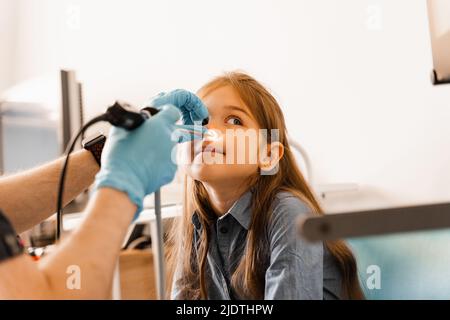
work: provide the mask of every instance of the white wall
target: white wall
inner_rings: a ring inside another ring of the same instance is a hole
[[[17,6],[18,2],[7,0],[0,0],[0,71],[0,92],[10,86],[12,81],[12,64],[11,62],[13,58],[15,47],[15,41],[17,29]]]
[[[18,0],[20,4],[20,25],[14,74],[16,82],[48,73],[55,74],[59,67],[74,67],[85,84],[86,104],[90,117],[100,111],[117,97],[138,104],[160,91],[179,87],[195,90],[208,79],[225,70],[244,69],[270,87],[282,103],[291,135],[303,144],[312,157],[317,183],[354,182],[361,184],[361,194],[328,199],[328,209],[338,209],[368,207],[450,200],[450,86],[431,87],[429,78],[432,62],[425,0],[269,0],[234,0],[222,1],[200,0],[109,1],[67,0]]]

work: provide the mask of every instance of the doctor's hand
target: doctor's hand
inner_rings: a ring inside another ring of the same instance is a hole
[[[172,181],[177,167],[175,161],[172,161],[172,154],[175,150],[177,143],[184,141],[184,133],[180,133],[180,127],[186,132],[187,126],[178,126],[174,123],[180,119],[180,111],[172,105],[166,105],[158,113],[147,120],[137,129],[130,131],[116,127],[112,127],[102,155],[100,172],[96,175],[95,188],[110,187],[126,193],[138,209],[137,214],[142,210],[144,196],[156,191],[159,187]],[[203,128],[190,126],[191,132]]]
[[[182,115],[183,123],[186,125],[191,125],[195,122],[201,122],[208,117],[208,111],[206,107],[200,99],[200,98],[193,93],[182,89],[178,89],[167,93],[160,93],[149,102],[149,106],[158,108],[164,105],[170,104],[175,106],[181,111]]]

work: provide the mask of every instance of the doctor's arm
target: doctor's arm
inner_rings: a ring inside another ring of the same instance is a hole
[[[112,277],[123,239],[137,207],[124,192],[110,188],[103,188],[98,190],[86,211],[86,217],[82,224],[77,230],[61,243],[55,251],[37,263],[32,261],[30,257],[24,254],[7,261],[0,263],[0,299],[105,299],[110,298]]]
[[[0,207],[9,219],[15,228],[17,232],[21,233],[37,224],[56,212],[56,201],[59,179],[64,159],[62,158],[36,168],[28,170],[22,173],[0,178]],[[98,165],[90,151],[84,150],[75,152],[71,155],[65,184],[64,200],[64,206],[68,203],[93,183],[95,175],[99,169]]]

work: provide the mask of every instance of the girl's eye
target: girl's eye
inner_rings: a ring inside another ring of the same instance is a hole
[[[234,116],[230,117],[226,120],[226,123],[233,125],[242,125],[242,121],[237,117]]]

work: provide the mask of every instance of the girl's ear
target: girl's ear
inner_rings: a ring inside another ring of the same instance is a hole
[[[267,155],[263,155],[259,162],[259,167],[261,171],[261,174],[266,175],[275,174],[278,170],[278,164],[284,154],[284,146],[280,142],[276,141],[267,146]]]

